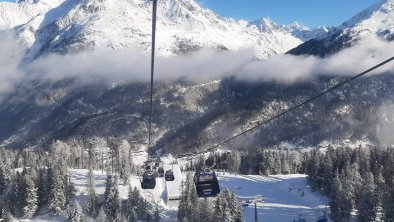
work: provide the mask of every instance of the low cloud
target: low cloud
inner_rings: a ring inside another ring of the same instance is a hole
[[[10,32],[1,32],[0,35],[0,99],[6,93],[12,90],[15,84],[20,81],[23,77],[23,71],[19,67],[20,62],[22,58],[23,52],[23,47],[19,47],[21,46],[15,42],[15,35]]]
[[[321,75],[352,76],[362,72],[376,65],[385,60],[394,56],[394,43],[385,41],[373,36],[371,36],[362,40],[355,45],[336,54],[323,59],[313,56],[276,55],[264,61],[255,61],[248,64],[241,70],[237,76],[240,79],[244,79],[254,81],[277,81],[288,84],[298,81],[304,81],[314,76]],[[390,63],[370,73],[369,75],[394,71],[394,64]]]
[[[67,77],[78,77],[87,82],[96,81],[150,81],[150,53],[141,51],[138,47],[120,50],[102,49],[70,55],[51,55],[43,57],[26,66],[25,69],[35,78],[45,78],[55,80],[61,79]],[[192,80],[207,80],[221,78],[234,74],[234,71],[239,70],[252,59],[252,51],[247,49],[234,52],[220,52],[210,49],[204,49],[192,54],[183,56],[160,56],[156,58],[155,76],[155,80],[175,80],[180,78],[184,78]]]
[[[370,37],[349,48],[329,57],[323,59],[313,56],[277,55],[263,61],[254,59],[252,49],[245,49],[237,51],[218,51],[210,49],[204,49],[188,55],[180,56],[158,56],[156,65],[155,80],[174,80],[182,78],[192,80],[204,80],[221,79],[227,77],[234,77],[240,80],[251,81],[275,81],[287,84],[291,84],[298,81],[306,81],[318,75],[341,75],[348,76],[357,74],[393,56],[394,48],[394,43],[381,40],[376,37]],[[60,80],[64,78],[76,77],[81,79],[84,83],[134,81],[150,81],[150,53],[135,47],[120,50],[100,49],[74,54],[60,55],[52,54],[44,56],[28,64],[22,64],[24,50],[17,42],[14,34],[2,32],[0,36],[1,43],[0,48],[0,96],[11,91],[18,82],[28,79]],[[390,63],[371,74],[394,71],[394,64]]]
[[[394,129],[394,114],[393,112],[394,108],[394,104],[385,104],[380,107],[380,108],[378,112],[379,121],[378,122],[379,124],[377,130],[377,137],[381,146],[393,146],[394,144],[394,139],[393,135]]]

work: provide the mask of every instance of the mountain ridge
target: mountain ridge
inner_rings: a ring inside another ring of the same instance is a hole
[[[86,49],[101,47],[107,47],[117,49],[127,47],[131,45],[137,45],[145,50],[149,50],[151,26],[151,2],[143,0],[120,1],[106,0],[59,0],[52,2],[45,0],[38,1],[25,1],[18,3],[0,3],[0,27],[6,27],[16,30],[18,38],[28,47],[28,57],[32,60],[44,54],[57,53],[77,52]],[[241,48],[256,48],[256,57],[263,59],[272,55],[285,52],[303,42],[301,40],[284,31],[271,33],[261,32],[251,26],[245,21],[221,17],[210,10],[202,8],[192,0],[177,1],[173,0],[167,0],[158,2],[157,49],[159,53],[166,55],[174,54],[181,55],[203,48],[214,48],[223,50],[237,50]]]

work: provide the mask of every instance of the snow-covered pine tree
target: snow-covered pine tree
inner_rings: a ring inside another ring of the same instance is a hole
[[[37,186],[38,202],[38,206],[39,208],[44,206],[44,205],[48,203],[49,196],[48,193],[50,186],[48,178],[48,172],[46,168],[40,168],[38,171]]]
[[[222,194],[223,192],[222,193],[218,195],[215,202],[214,211],[213,221],[218,222],[224,222],[225,220],[225,210],[226,212],[225,205],[225,201]]]
[[[24,178],[25,189],[24,200],[23,212],[26,218],[32,218],[35,214],[38,208],[38,202],[37,189],[35,186],[34,182],[30,177],[29,175],[25,175]]]
[[[290,167],[288,161],[288,160],[285,155],[286,154],[282,154],[281,157],[281,173],[284,174],[289,174],[290,172]]]
[[[230,210],[231,208],[232,217],[234,222],[242,222],[243,220],[243,218],[241,206],[238,201],[235,195],[235,193],[231,192],[229,200]]]
[[[383,221],[388,222],[393,222],[394,220],[394,187],[391,187],[387,186],[386,191],[386,193],[383,199],[383,210],[384,216]]]
[[[87,188],[86,192],[88,196],[86,202],[85,208],[87,215],[91,216],[95,216],[96,215],[97,205],[97,200],[95,190],[95,178],[94,173],[92,168],[90,168],[87,175]]]
[[[7,207],[4,207],[2,210],[0,219],[2,219],[2,222],[12,222],[13,220],[12,214],[11,213],[8,209]]]
[[[281,166],[281,155],[279,151],[272,151],[274,161],[273,165],[272,169],[273,167],[273,173],[274,175],[281,174],[282,167]]]
[[[241,161],[241,157],[239,153],[237,152],[232,152],[229,156],[227,161],[228,169],[230,172],[237,173],[240,171]]]
[[[119,147],[119,162],[120,166],[119,171],[119,175],[122,180],[124,184],[128,184],[130,176],[133,170],[133,165],[131,155],[131,147],[127,140],[122,140]]]
[[[139,193],[138,189],[134,188],[134,189],[130,186],[129,185],[128,196],[125,208],[125,214],[127,221],[132,222],[137,221],[136,208],[138,204],[139,200]]]
[[[84,220],[84,218],[82,210],[80,206],[76,201],[74,204],[74,206],[70,206],[67,212],[67,217],[66,221],[69,222],[83,222]]]
[[[375,220],[376,214],[377,214],[376,209],[378,202],[377,196],[375,191],[376,187],[374,183],[374,179],[373,175],[370,171],[364,179],[364,180],[361,187],[362,188],[357,191],[356,198],[357,220],[357,221],[362,222],[367,222]]]
[[[159,222],[161,219],[161,217],[160,213],[159,204],[157,203],[156,202],[153,216],[153,221],[155,222]]]
[[[24,195],[23,180],[21,174],[17,171],[15,175],[12,179],[11,182],[11,190],[8,194],[8,197],[7,197],[9,205],[8,208],[13,215],[18,215],[22,213],[22,211],[24,204]]]
[[[107,175],[106,180],[106,186],[104,194],[104,202],[107,199],[109,192],[113,182],[113,176],[111,175]]]
[[[332,184],[331,182],[334,175],[333,176],[332,166],[333,164],[330,155],[326,155],[323,157],[323,161],[321,161],[319,166],[319,170],[318,170],[320,174],[319,178],[321,178],[319,183],[324,192],[329,195],[331,192],[332,188]]]
[[[213,221],[212,219],[213,215],[212,208],[213,207],[211,203],[209,202],[207,198],[203,199],[205,200],[199,200],[198,206],[199,210],[199,213],[198,217],[199,221],[205,222],[209,222]]]
[[[194,182],[191,175],[189,174],[188,180],[189,186],[188,185],[189,191],[189,202],[188,211],[190,216],[190,220],[188,221],[196,221],[197,217],[198,219],[199,211],[198,213],[199,208],[195,206],[198,206],[198,198],[197,191],[195,187]]]
[[[74,195],[75,189],[74,185],[71,180],[71,176],[69,172],[67,170],[68,174],[67,172],[64,176],[64,186],[66,190],[65,194],[66,198],[66,204],[67,206],[70,202],[70,201]]]
[[[104,205],[104,210],[106,214],[108,219],[112,221],[118,218],[119,218],[121,206],[118,188],[117,179],[116,177],[110,177],[109,183],[107,185],[106,189],[106,193],[105,195],[106,197]]]
[[[1,165],[0,168],[0,195],[3,195],[6,187],[6,180],[3,167]]]
[[[233,213],[234,213],[231,208],[231,195],[230,191],[226,188],[219,195],[223,196],[222,197],[222,205],[223,213],[222,217],[223,221],[228,222],[230,222],[234,220],[233,215],[234,217]]]
[[[151,221],[153,217],[152,217],[151,213],[151,209],[149,204],[146,200],[141,197],[141,198],[136,209],[136,212],[139,220],[147,221]]]
[[[182,182],[181,188],[182,186],[180,201],[178,207],[178,211],[177,218],[179,222],[185,221],[187,217],[188,201],[188,191],[186,187],[186,183],[187,182],[183,181]]]
[[[52,214],[57,215],[59,215],[66,205],[66,197],[67,187],[64,186],[64,178],[60,170],[58,170],[52,169],[51,172],[53,172],[49,175],[51,178],[50,190],[49,197],[48,206]]]
[[[330,206],[331,212],[331,218],[335,221],[341,222],[345,222],[349,220],[350,215],[352,208],[351,199],[349,199],[350,194],[346,192],[348,192],[344,187],[337,171],[335,175],[335,176],[333,190],[331,196]]]

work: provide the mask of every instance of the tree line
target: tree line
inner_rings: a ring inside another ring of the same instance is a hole
[[[158,221],[160,215],[154,212],[156,210],[140,194],[137,188],[130,186],[129,181],[130,175],[136,174],[138,169],[133,165],[131,149],[127,141],[116,140],[108,142],[100,139],[84,143],[75,143],[71,144],[57,141],[51,145],[49,151],[32,151],[26,150],[20,151],[0,149],[0,218],[4,221],[12,221],[12,218],[31,218],[42,214],[65,215],[67,220],[73,222],[94,219],[98,221]],[[88,169],[86,193],[87,197],[82,206],[74,200],[76,190],[72,182],[70,172],[72,168]],[[99,200],[95,192],[95,171],[101,170],[107,173],[106,188],[103,200]],[[127,200],[122,200],[119,195],[118,186],[120,182],[130,187]],[[106,147],[110,149],[105,154],[96,147]]]
[[[244,174],[262,175],[293,174],[304,173],[304,164],[308,154],[297,151],[290,151],[278,149],[268,149],[260,148],[255,151],[237,152],[225,152],[210,154],[207,159],[201,155],[196,160],[192,160],[187,165],[185,170],[198,170],[207,167],[213,167],[220,170],[225,170],[229,172]]]
[[[381,214],[380,219],[387,222],[394,221],[394,148],[360,147],[356,149],[352,149],[347,147],[339,147],[337,148],[329,147],[326,151],[314,150],[308,154],[305,164],[305,171],[311,184],[313,189],[323,193],[328,196],[330,200],[329,204],[331,212],[331,220],[340,222],[349,220],[353,211],[357,214],[357,221],[365,222],[370,221],[376,221],[379,212]]]

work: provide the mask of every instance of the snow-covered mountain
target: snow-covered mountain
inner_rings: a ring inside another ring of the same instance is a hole
[[[352,46],[356,42],[363,38],[372,35],[391,41],[394,40],[394,0],[384,0],[377,3],[353,17],[331,32],[327,37],[318,39],[313,39],[305,43],[290,51],[290,53],[297,54],[312,54],[322,56],[332,54],[346,47]]]
[[[29,55],[31,59],[49,52],[64,53],[77,51],[89,48],[101,47],[120,48],[137,45],[146,49],[150,46],[151,28],[151,1],[143,0],[19,0],[19,3],[0,3],[0,27],[7,28],[13,28],[17,31],[19,39],[29,47]],[[161,0],[158,4],[157,46],[160,53],[165,54],[183,54],[205,47],[228,50],[235,50],[246,47],[255,48],[257,58],[265,58],[271,55],[285,52],[303,42],[287,32],[280,31],[262,32],[254,27],[249,26],[248,22],[221,17],[210,10],[202,8],[193,0]]]
[[[287,25],[279,25],[274,22],[270,19],[266,18],[261,18],[263,19],[260,19],[250,23],[250,26],[254,26],[258,28],[260,32],[265,33],[275,33],[280,32],[285,33],[289,33],[296,38],[297,38],[303,41],[303,42],[307,41],[311,39],[319,38],[323,38],[327,36],[333,29],[333,27],[326,27],[324,26],[318,27],[311,29],[307,27],[299,25],[297,22]]]

